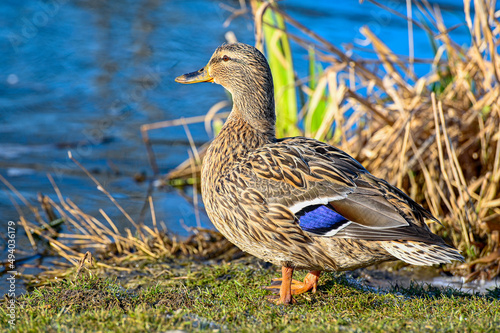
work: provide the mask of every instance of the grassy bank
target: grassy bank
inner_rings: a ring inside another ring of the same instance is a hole
[[[499,288],[484,296],[475,296],[451,289],[443,289],[415,284],[407,288],[394,287],[387,292],[378,292],[365,287],[357,281],[344,274],[326,274],[321,280],[318,292],[297,297],[298,304],[287,307],[274,305],[266,301],[265,296],[269,293],[259,288],[268,284],[275,273],[275,269],[267,269],[255,260],[245,259],[238,262],[221,264],[207,263],[203,264],[185,261],[160,264],[154,262],[144,263],[139,271],[127,272],[110,268],[105,271],[97,269],[64,279],[38,288],[17,300],[17,323],[14,331],[20,332],[111,331],[125,331],[129,332],[178,330],[215,332],[224,331],[282,331],[287,332],[356,331],[385,332],[392,331],[493,332],[500,327],[500,297]],[[0,313],[1,328],[8,328],[8,318],[5,313]]]

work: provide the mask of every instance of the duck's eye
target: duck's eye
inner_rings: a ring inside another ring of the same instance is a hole
[[[230,59],[231,58],[226,55],[225,54],[222,58],[222,60],[226,62],[230,60]]]

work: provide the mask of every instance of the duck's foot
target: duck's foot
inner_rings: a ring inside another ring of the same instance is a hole
[[[296,280],[291,280],[291,295],[298,295],[307,292],[311,290],[314,293],[316,293],[319,278],[321,271],[310,271],[306,276],[303,282]],[[277,278],[272,280],[271,286],[264,287],[264,289],[277,293],[281,288],[283,282],[283,278]]]
[[[278,295],[282,284],[282,278],[274,278],[269,286],[265,286],[261,288],[272,292]],[[293,290],[294,286],[295,286],[303,284],[303,282],[302,281],[294,280],[292,278],[291,283],[292,292],[293,294]]]

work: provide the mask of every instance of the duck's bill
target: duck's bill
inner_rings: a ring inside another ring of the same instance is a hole
[[[188,84],[203,82],[213,82],[213,78],[208,74],[207,66],[197,71],[182,75],[176,78],[175,81],[179,83]]]

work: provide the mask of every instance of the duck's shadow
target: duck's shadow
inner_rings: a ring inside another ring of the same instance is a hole
[[[428,282],[421,282],[411,279],[399,280],[393,276],[390,280],[386,281],[383,286],[360,276],[366,274],[361,274],[357,271],[352,272],[331,272],[323,273],[318,289],[318,294],[325,294],[338,297],[350,293],[371,294],[378,295],[391,294],[398,297],[413,298],[440,298],[445,297],[450,298],[455,297],[464,298],[483,297],[491,299],[500,299],[500,281],[491,284],[492,286],[481,291],[476,291],[465,288],[457,287],[451,285],[445,286],[440,286],[434,285]]]

